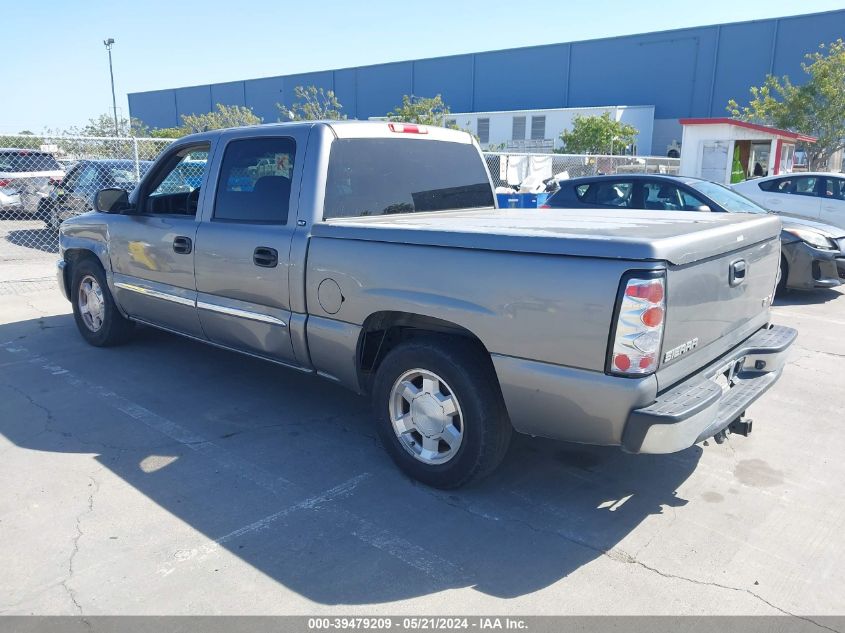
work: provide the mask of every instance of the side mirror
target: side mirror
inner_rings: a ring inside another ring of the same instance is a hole
[[[713,210],[707,205],[701,205],[696,207],[695,206],[694,210],[700,212],[710,212]]]
[[[105,188],[96,193],[94,201],[94,209],[99,212],[106,213],[118,213],[129,208],[128,192],[123,189],[117,188]]]

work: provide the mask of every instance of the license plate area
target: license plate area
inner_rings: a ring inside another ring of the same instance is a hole
[[[745,356],[734,360],[727,363],[717,370],[711,379],[719,385],[724,393],[730,390],[735,384],[737,375],[741,370],[745,360]]]

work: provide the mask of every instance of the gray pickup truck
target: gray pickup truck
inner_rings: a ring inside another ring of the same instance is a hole
[[[770,324],[770,306],[778,272],[780,222],[777,218],[657,211],[497,210],[488,171],[475,141],[463,132],[395,123],[346,121],[289,123],[209,132],[181,138],[164,151],[132,194],[109,188],[96,195],[96,210],[61,224],[59,279],[83,338],[96,347],[124,342],[138,322],[321,376],[371,398],[383,446],[406,473],[434,487],[457,487],[492,471],[503,458],[513,431],[574,442],[619,446],[632,453],[671,453],[729,431],[747,434],[751,426],[743,412],[779,378],[795,330]],[[187,163],[202,170],[193,183],[171,176]]]

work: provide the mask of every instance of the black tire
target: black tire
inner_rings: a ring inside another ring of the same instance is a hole
[[[788,264],[784,256],[782,254],[780,264],[780,277],[777,284],[775,292],[775,296],[782,296],[788,292],[787,284],[787,280],[789,272]]]
[[[512,429],[494,370],[487,354],[472,342],[458,337],[433,337],[416,338],[402,343],[389,352],[376,371],[372,392],[373,406],[382,443],[399,468],[411,477],[433,487],[444,489],[456,488],[481,479],[496,469],[505,457],[512,433]],[[460,422],[463,432],[462,441],[453,456],[444,463],[435,464],[425,463],[413,455],[400,441],[390,419],[390,405],[394,386],[402,375],[413,369],[420,369],[432,372],[443,379],[460,405]]]
[[[52,202],[48,199],[44,199],[39,202],[36,214],[36,218],[44,222],[48,228],[52,228],[50,220],[52,215]]]
[[[123,316],[118,309],[109,290],[104,271],[99,263],[90,258],[85,258],[73,265],[70,297],[73,308],[74,318],[78,329],[83,338],[90,344],[99,347],[106,347],[120,344],[128,340],[134,328],[134,323]],[[93,278],[97,283],[102,296],[102,320],[99,328],[94,329],[87,324],[80,307],[80,287],[88,278]]]

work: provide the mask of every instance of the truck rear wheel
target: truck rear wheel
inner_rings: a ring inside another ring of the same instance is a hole
[[[92,345],[102,347],[116,345],[126,341],[132,332],[134,324],[120,314],[110,293],[102,267],[91,259],[86,258],[74,265],[70,296],[75,320],[78,329],[85,340]]]
[[[388,353],[376,372],[373,391],[373,402],[381,441],[397,465],[408,475],[426,484],[443,489],[456,488],[481,478],[493,471],[501,462],[506,454],[512,431],[495,373],[484,353],[464,339],[447,337],[425,337],[404,342]]]

